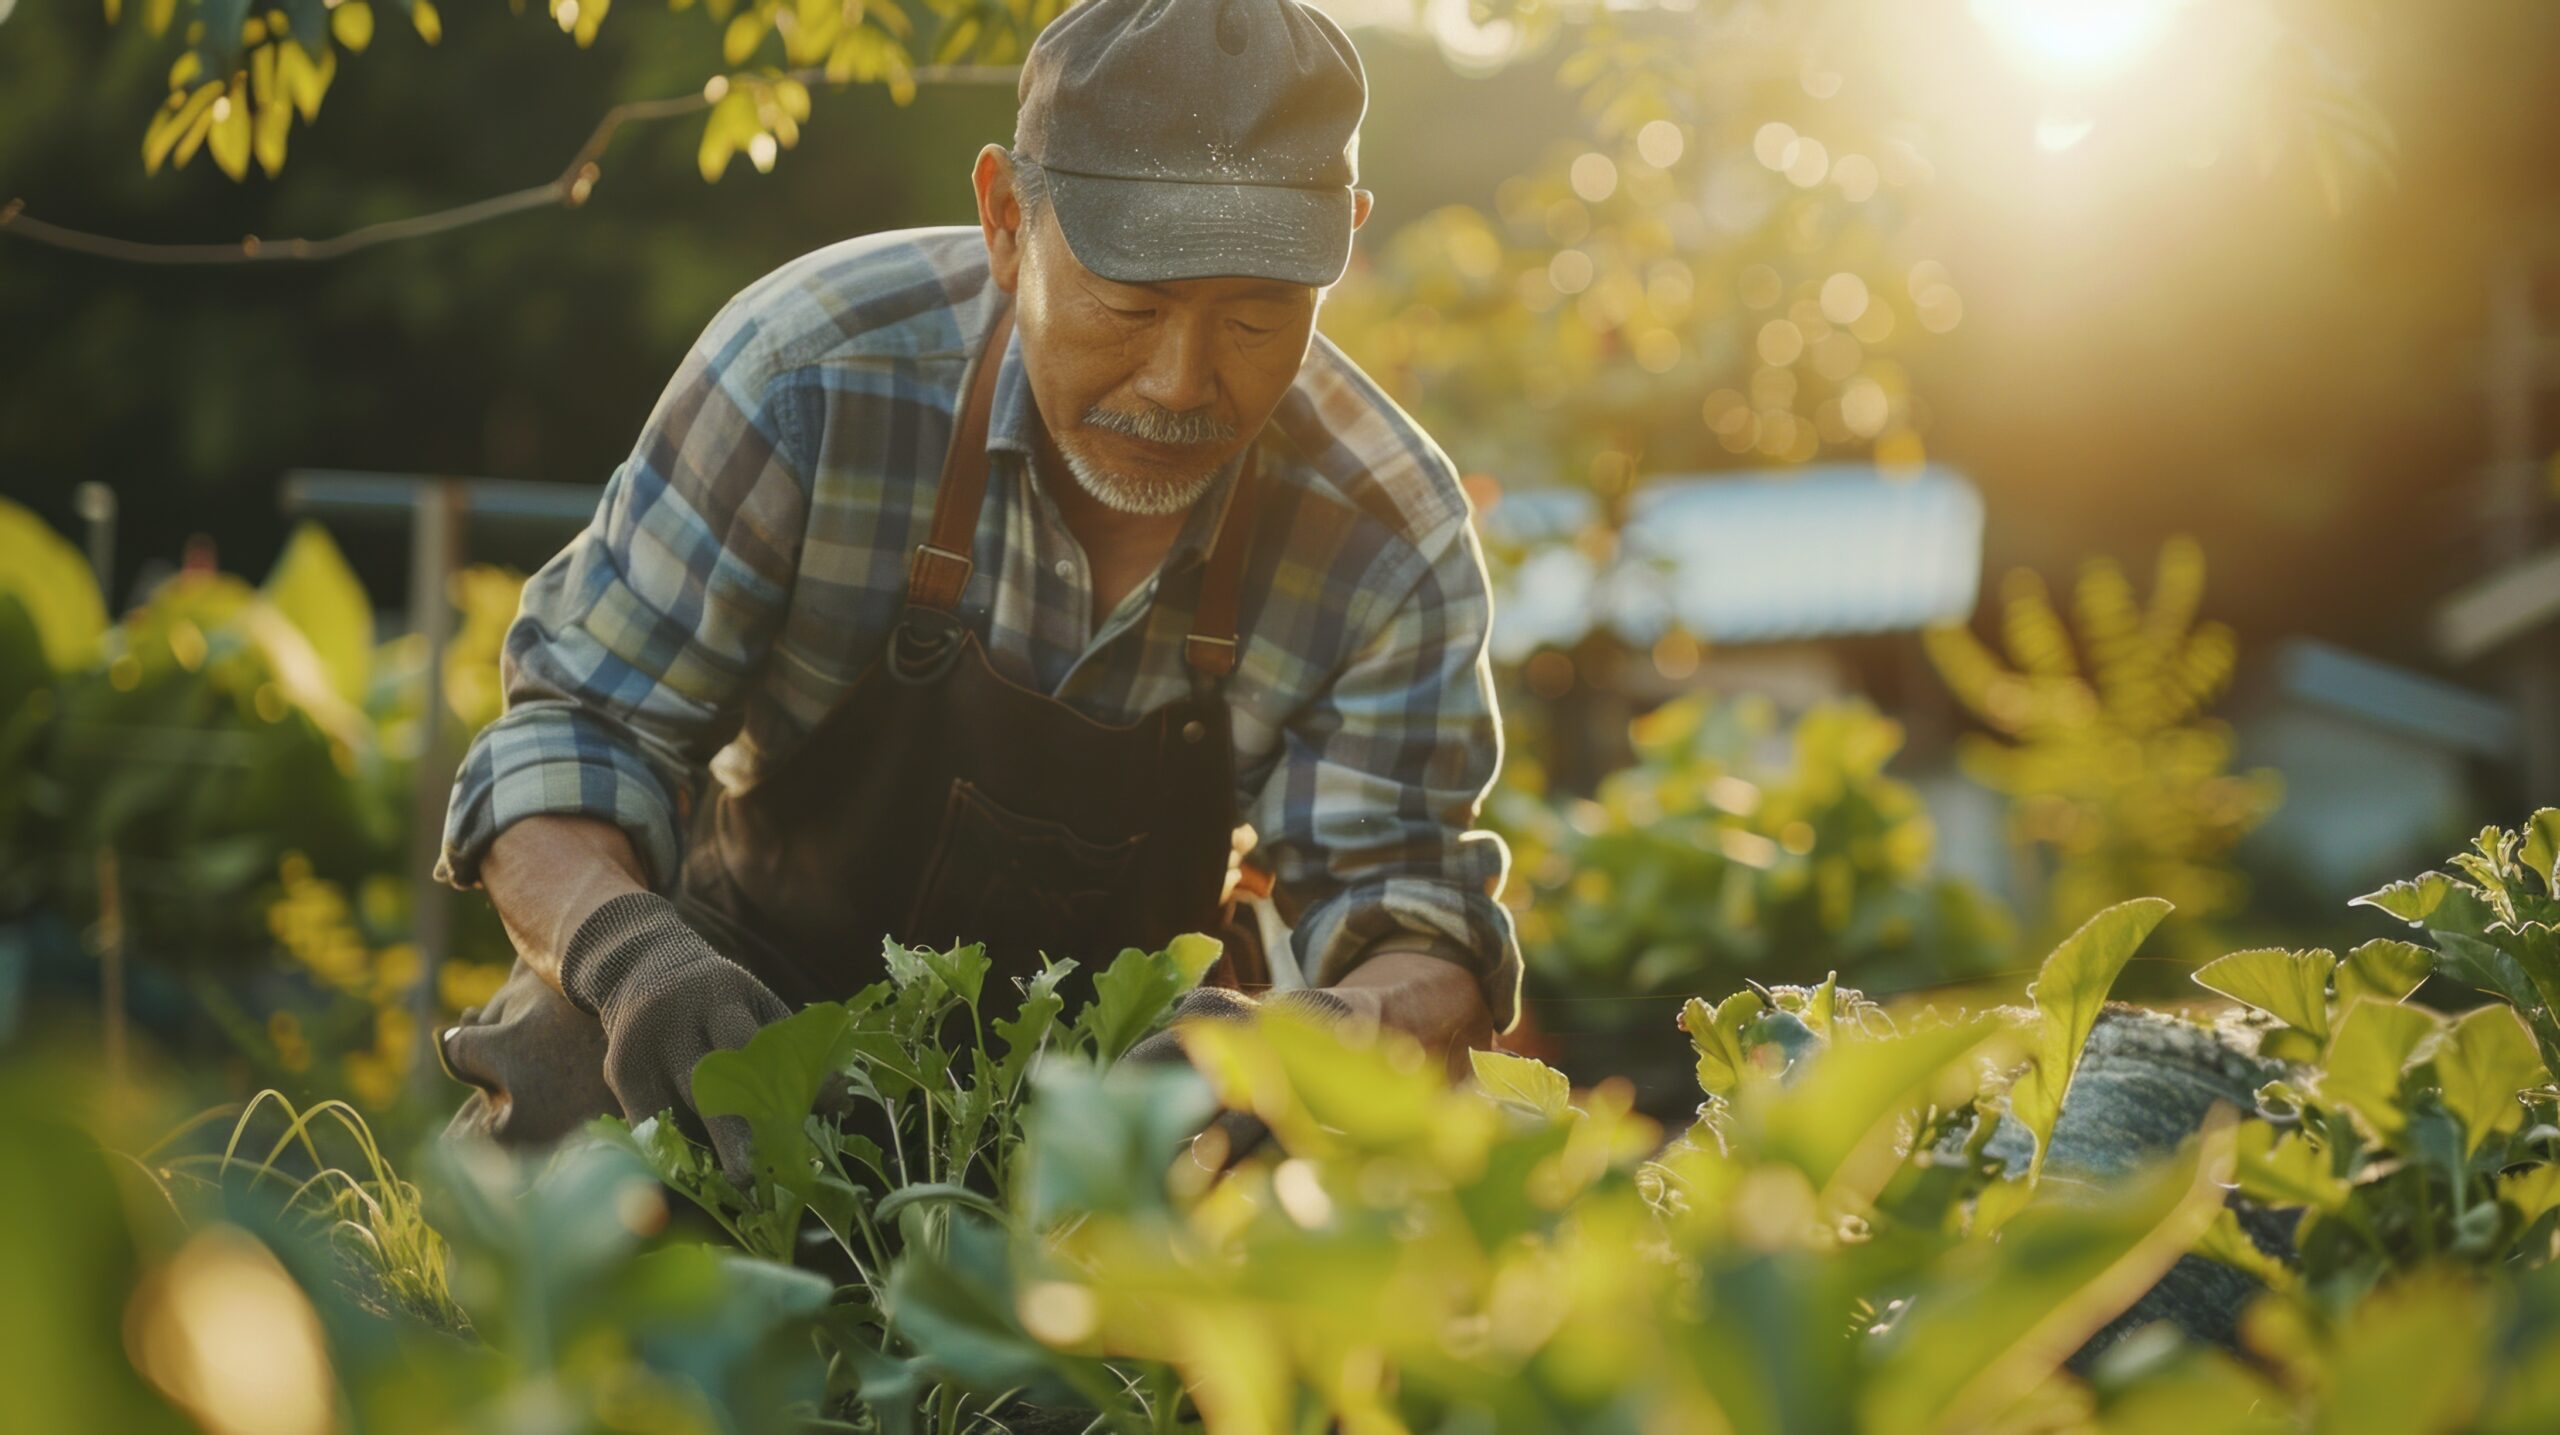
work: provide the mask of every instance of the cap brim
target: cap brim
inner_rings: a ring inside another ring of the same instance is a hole
[[[1150,283],[1213,277],[1257,278],[1321,287],[1336,283],[1346,269],[1351,245],[1353,204],[1352,190],[1109,178],[1046,170],[1048,195],[1071,252],[1089,271],[1120,283]]]

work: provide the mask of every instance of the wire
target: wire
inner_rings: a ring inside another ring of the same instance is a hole
[[[325,261],[378,245],[425,237],[535,209],[582,206],[601,177],[600,158],[616,132],[624,123],[671,118],[702,111],[715,102],[707,94],[699,93],[619,104],[604,113],[586,140],[552,181],[416,216],[363,226],[329,238],[263,239],[252,234],[228,243],[155,243],[87,232],[51,223],[27,214],[22,196],[0,206],[0,234],[14,234],[61,249],[125,263],[192,266]],[[1019,67],[999,65],[939,65],[918,68],[917,83],[1014,84]],[[825,81],[822,68],[790,71],[788,77],[804,84]]]

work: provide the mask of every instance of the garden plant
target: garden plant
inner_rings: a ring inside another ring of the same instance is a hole
[[[12,1219],[12,1253],[81,1284],[83,1313],[11,1345],[14,1387],[56,1422],[104,1411],[231,1430],[241,1409],[306,1409],[311,1429],[1444,1430],[2538,1430],[2560,1413],[2553,1099],[2556,810],[2360,901],[2418,929],[2347,952],[2241,951],[2204,966],[2187,1013],[2110,1005],[2108,989],[2169,908],[2145,898],[2099,912],[2048,955],[2024,1005],[1973,1012],[1874,1003],[1834,983],[1747,989],[1684,1010],[1700,1091],[1694,1119],[1667,1135],[1616,1081],[1583,1091],[1538,1061],[1486,1051],[1456,1086],[1406,1042],[1362,1042],[1288,1012],[1179,1027],[1187,1065],[1119,1062],[1207,970],[1213,943],[1121,954],[1066,1012],[1062,964],[1004,983],[977,950],[888,950],[890,979],[777,1024],[696,1073],[704,1110],[750,1123],[754,1169],[731,1174],[669,1119],[603,1123],[542,1163],[466,1146],[430,1149],[415,1180],[395,1174],[347,1108],[261,1102],[120,1157],[85,1133],[75,1103],[11,1108],[9,1140],[10,1214],[48,1213],[80,1237],[46,1242]],[[1272,1140],[1233,1163],[1184,1144],[1220,1104],[1258,1116]],[[223,1324],[273,1307],[295,1336],[236,1367]]]

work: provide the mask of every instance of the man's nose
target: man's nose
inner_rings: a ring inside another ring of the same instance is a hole
[[[1133,385],[1138,395],[1170,411],[1183,414],[1209,406],[1216,398],[1217,382],[1212,358],[1210,326],[1204,317],[1173,318],[1158,326],[1152,348]]]

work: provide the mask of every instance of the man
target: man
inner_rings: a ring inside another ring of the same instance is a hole
[[[506,992],[439,1042],[450,1070],[483,1088],[461,1119],[507,1139],[544,1141],[600,1110],[689,1113],[692,1063],[802,1002],[843,996],[881,974],[880,941],[987,940],[1002,972],[1029,972],[1038,952],[1086,962],[1219,925],[1234,836],[1248,823],[1301,972],[1355,1022],[1403,1029],[1456,1062],[1515,1018],[1519,957],[1496,892],[1507,860],[1497,839],[1468,829],[1500,756],[1484,650],[1490,597],[1456,476],[1441,450],[1313,328],[1321,290],[1339,279],[1371,197],[1353,186],[1365,78],[1343,32],[1296,0],[1089,0],[1043,33],[1024,65],[1015,146],[985,148],[974,167],[980,226],[852,239],[789,263],[730,302],[684,361],[585,532],[531,580],[504,652],[508,711],[469,752],[453,796],[441,876],[487,889],[521,955]]]

